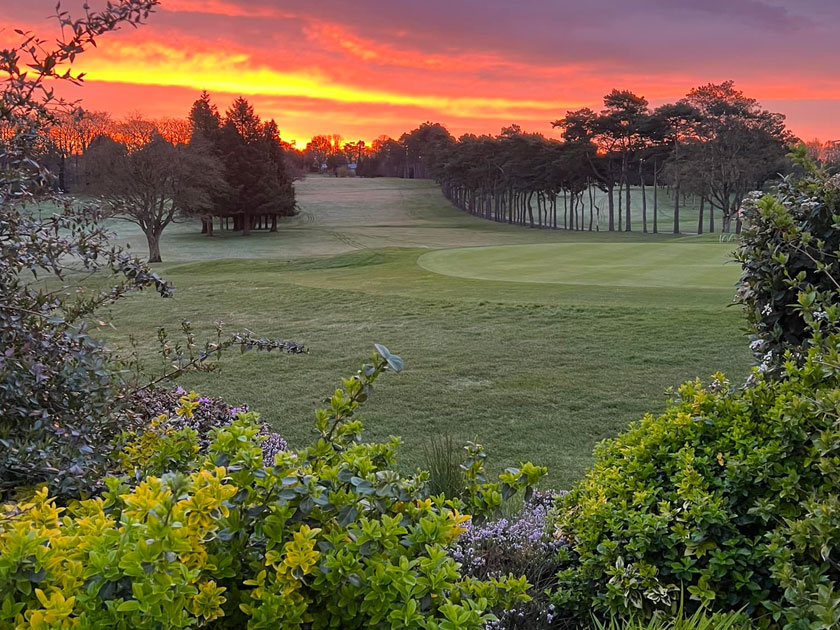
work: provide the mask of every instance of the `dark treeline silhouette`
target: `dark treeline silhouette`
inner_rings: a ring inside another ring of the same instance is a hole
[[[503,129],[499,136],[464,135],[456,142],[439,136],[428,146],[432,174],[440,183],[445,196],[457,207],[484,218],[521,225],[582,230],[600,229],[599,209],[593,197],[595,189],[606,194],[607,230],[628,231],[632,230],[633,188],[640,192],[641,231],[658,232],[659,188],[668,185],[673,201],[673,232],[680,233],[681,200],[689,195],[699,199],[698,233],[704,232],[704,211],[709,215],[709,231],[714,231],[715,210],[720,213],[722,231],[729,232],[733,224],[744,196],[788,168],[785,156],[793,137],[784,126],[784,116],[764,110],[729,82],[692,89],[683,100],[650,110],[647,100],[628,91],[614,90],[604,98],[604,107],[599,113],[588,108],[568,112],[552,124],[562,133],[562,141],[524,132],[516,125]],[[652,213],[647,212],[651,192]]]

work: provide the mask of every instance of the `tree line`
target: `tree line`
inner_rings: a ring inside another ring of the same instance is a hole
[[[681,205],[688,194],[700,200],[697,232],[704,232],[704,213],[708,213],[709,231],[715,231],[715,211],[720,214],[722,231],[739,230],[738,210],[745,195],[790,168],[785,157],[794,138],[784,125],[784,115],[763,110],[756,100],[746,96],[730,82],[695,87],[682,100],[651,109],[646,99],[629,91],[614,90],[604,97],[604,107],[599,112],[588,108],[571,111],[551,124],[561,132],[561,141],[523,132],[516,124],[506,128],[497,136],[464,135],[456,141],[441,137],[427,147],[433,176],[439,181],[446,196],[460,209],[492,220],[528,226],[574,229],[599,229],[600,208],[593,197],[598,190],[605,194],[608,231],[632,231],[634,202],[640,204],[642,232],[658,232],[659,189],[666,184],[673,202],[673,231],[679,234]]]
[[[631,231],[639,217],[642,232],[659,232],[663,190],[667,192],[674,233],[681,232],[681,212],[689,198],[698,210],[696,232],[739,229],[738,210],[745,195],[789,169],[785,155],[793,139],[781,114],[770,112],[728,82],[695,87],[681,100],[652,109],[646,99],[629,91],[614,90],[605,96],[600,111],[587,108],[569,111],[551,124],[560,132],[559,140],[527,132],[514,123],[495,135],[466,134],[456,139],[439,123],[426,122],[394,139],[384,134],[369,144],[362,140],[346,141],[338,134],[316,135],[302,150],[281,139],[275,120],[262,121],[248,101],[238,97],[222,116],[206,91],[193,104],[186,118],[145,119],[137,114],[117,121],[105,112],[67,111],[56,116],[40,138],[43,161],[57,174],[54,185],[61,190],[102,196],[114,214],[137,224],[147,236],[151,261],[160,261],[160,237],[165,228],[180,217],[199,217],[202,233],[213,236],[215,225],[247,235],[253,230],[277,231],[279,217],[295,215],[294,179],[309,172],[374,177],[432,178],[438,181],[445,196],[458,208],[486,219],[533,227],[599,231],[604,220],[609,231]],[[807,145],[813,157],[827,162],[840,161],[840,145],[815,141]],[[0,141],[12,131],[0,128]]]

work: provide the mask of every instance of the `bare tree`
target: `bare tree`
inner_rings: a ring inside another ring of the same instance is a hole
[[[195,146],[175,145],[156,135],[148,144],[132,151],[125,145],[108,138],[98,138],[86,156],[93,181],[93,191],[102,195],[115,216],[138,225],[146,236],[149,249],[149,262],[161,262],[160,237],[165,228],[175,220],[179,213],[193,213],[197,209],[211,204],[213,192],[222,180],[222,168],[217,158]]]

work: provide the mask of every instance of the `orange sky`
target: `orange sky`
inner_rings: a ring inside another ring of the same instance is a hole
[[[525,129],[553,134],[549,123],[570,108],[599,105],[600,97],[613,88],[630,89],[647,97],[654,105],[677,99],[698,84],[729,79],[769,109],[786,113],[791,129],[802,138],[840,139],[840,48],[835,44],[840,25],[840,3],[836,0],[798,0],[794,3],[766,0],[638,0],[591,0],[582,3],[558,0],[427,0],[412,3],[394,0],[318,1],[224,0],[165,0],[146,26],[103,37],[99,48],[80,56],[77,69],[89,73],[84,89],[70,91],[90,110],[105,109],[118,116],[137,111],[149,117],[184,116],[201,89],[209,90],[222,111],[238,94],[248,97],[264,118],[276,118],[284,138],[303,144],[313,135],[338,133],[348,139],[396,136],[426,120],[444,123],[453,133],[497,133],[501,127],[517,121]],[[0,43],[14,42],[13,28],[31,29],[49,37],[58,33],[50,20],[55,0],[0,0]],[[62,7],[77,12],[83,0],[64,0]],[[94,7],[105,2],[89,0]]]

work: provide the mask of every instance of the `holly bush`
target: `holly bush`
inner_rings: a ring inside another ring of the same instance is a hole
[[[179,471],[147,476],[133,487],[116,477],[106,480],[107,489],[100,497],[58,506],[44,489],[0,511],[0,628],[152,629],[193,627],[270,629],[377,628],[443,630],[480,630],[497,612],[528,600],[526,578],[503,575],[484,580],[465,577],[448,551],[470,518],[462,512],[464,501],[429,495],[426,472],[403,476],[395,469],[397,437],[384,444],[363,443],[356,411],[383,370],[402,368],[402,361],[380,346],[378,354],[342,385],[316,414],[317,440],[303,451],[278,451],[272,465],[265,466],[256,414],[242,412],[231,425],[214,429],[210,445],[190,471],[189,461],[198,451],[197,437],[190,427],[155,434]],[[476,482],[470,497],[489,496],[525,489],[540,476],[529,464],[520,475],[509,470],[500,483]],[[161,466],[161,460],[148,460],[149,449],[126,447],[126,465]],[[190,411],[191,397],[187,396],[180,413]]]

